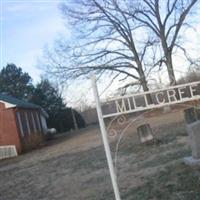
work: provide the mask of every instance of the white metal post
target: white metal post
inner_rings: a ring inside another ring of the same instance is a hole
[[[103,140],[103,142],[105,150],[107,160],[110,174],[113,188],[116,200],[121,200],[119,191],[116,178],[114,167],[113,165],[111,153],[107,136],[107,132],[106,130],[101,107],[100,100],[98,92],[98,89],[96,83],[96,76],[92,77],[92,83],[93,91],[95,99],[97,112],[99,121],[100,128]]]

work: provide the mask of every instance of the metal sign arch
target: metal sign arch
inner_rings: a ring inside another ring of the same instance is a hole
[[[156,90],[130,95],[122,96],[111,99],[107,101],[107,103],[111,102],[115,102],[115,111],[111,113],[104,114],[102,111],[100,99],[96,82],[96,78],[95,75],[92,79],[92,84],[93,90],[99,122],[101,132],[104,146],[107,160],[111,179],[114,192],[116,200],[121,200],[119,189],[118,187],[116,175],[113,163],[109,144],[107,136],[108,136],[106,127],[104,121],[105,118],[119,116],[123,114],[127,114],[135,112],[143,111],[156,108],[160,108],[164,106],[177,104],[200,99],[200,81],[179,85],[174,86],[162,89]],[[147,99],[147,95],[150,95],[154,97],[154,101],[150,105]],[[143,104],[138,105],[137,100],[138,96],[139,97],[143,99]]]

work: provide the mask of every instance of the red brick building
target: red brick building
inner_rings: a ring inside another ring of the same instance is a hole
[[[47,128],[46,119],[48,115],[40,106],[8,96],[0,94],[0,146],[9,145],[15,145],[18,153],[20,153],[24,150],[33,148],[39,144],[44,138],[44,136],[47,132]]]

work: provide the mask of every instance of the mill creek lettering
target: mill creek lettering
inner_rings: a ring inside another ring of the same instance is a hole
[[[200,99],[200,80],[199,82],[195,82],[186,84],[178,85],[172,87],[156,90],[141,93],[130,95],[122,96],[115,98],[111,99],[106,102],[114,102],[116,107],[115,112],[107,114],[104,115],[104,118],[118,115],[123,114],[135,112],[151,109],[173,104],[186,102],[188,101]]]

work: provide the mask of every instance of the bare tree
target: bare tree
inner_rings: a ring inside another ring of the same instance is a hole
[[[91,73],[96,73],[99,77],[106,74],[114,79],[118,77],[122,80],[124,80],[131,77],[137,83],[141,85],[144,91],[148,91],[147,78],[152,66],[150,56],[154,54],[149,52],[155,52],[154,45],[158,42],[143,29],[143,25],[134,22],[132,17],[127,12],[129,9],[129,2],[117,0],[73,0],[72,2],[68,1],[64,4],[62,4],[61,8],[64,18],[68,20],[68,24],[72,25],[74,38],[71,46],[61,41],[57,43],[56,54],[48,54],[48,71],[55,75],[62,76],[67,79],[71,78],[86,77]]]
[[[185,75],[181,77],[177,82],[178,84],[191,83],[189,82],[199,81],[200,79],[200,72],[198,70],[194,69],[194,70],[191,71],[191,70],[184,74]]]
[[[173,59],[172,55],[173,53],[174,47],[178,47],[182,50],[186,50],[181,46],[179,39],[181,29],[186,23],[186,18],[190,13],[192,8],[199,0],[165,0],[167,1],[159,0],[141,0],[136,6],[132,8],[131,12],[129,12],[130,16],[131,16],[143,25],[149,28],[155,35],[160,40],[163,53],[163,57],[161,57],[157,63],[160,65],[163,63],[165,63],[167,67],[170,83],[171,85],[176,84],[176,81],[174,72]]]

